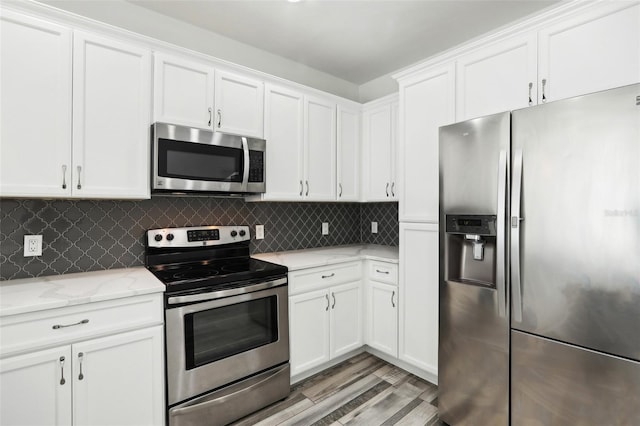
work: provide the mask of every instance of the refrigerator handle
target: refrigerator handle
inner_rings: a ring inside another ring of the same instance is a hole
[[[522,183],[523,154],[521,149],[517,149],[514,156],[512,190],[511,209],[512,213],[510,226],[511,232],[511,274],[513,309],[513,317],[515,321],[522,322],[522,313],[523,307],[521,282],[520,259],[520,222],[524,219],[520,217],[520,211]]]
[[[499,156],[498,184],[497,205],[496,232],[496,285],[498,296],[498,311],[500,317],[505,317],[506,307],[506,284],[505,273],[506,257],[505,250],[506,242],[505,233],[506,205],[507,165],[506,150],[501,150]]]

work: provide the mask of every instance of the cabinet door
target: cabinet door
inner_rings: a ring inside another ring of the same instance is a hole
[[[438,265],[439,261],[438,238],[438,224],[412,224],[402,223],[400,227],[399,268],[399,290],[400,294],[399,313],[399,358],[415,366],[433,374],[437,374],[438,336]]]
[[[151,77],[151,56],[148,50],[88,33],[76,32],[74,36],[73,123],[73,195],[78,197],[99,198],[149,198],[150,95]]]
[[[398,300],[397,287],[395,286],[374,281],[370,281],[368,291],[369,296],[368,307],[369,334],[368,339],[368,345],[385,353],[394,357],[398,357],[398,313],[397,302]]]
[[[366,171],[364,178],[364,185],[367,189],[365,196],[366,201],[391,201],[391,186],[392,128],[392,106],[388,104],[370,111],[366,111],[363,116],[363,126],[364,130],[363,139],[366,154],[365,161],[367,162]]]
[[[215,130],[222,132],[263,139],[263,109],[264,85],[262,81],[223,71],[216,71],[215,80]]]
[[[305,97],[305,164],[306,170],[304,194],[306,199],[310,201],[334,201],[336,197],[336,105],[321,99]]]
[[[399,192],[397,175],[399,171],[397,165],[397,152],[399,139],[398,135],[399,129],[399,102],[393,102],[391,105],[391,128],[390,163],[389,169],[390,171],[390,177],[389,179],[391,183],[389,190],[391,200],[398,200],[399,196]]]
[[[164,380],[163,353],[163,326],[149,328],[73,344],[73,414],[75,426],[88,425],[158,425],[164,423]]]
[[[71,425],[72,421],[72,391],[71,346],[65,346],[21,355],[0,360],[0,424],[13,426],[28,425]]]
[[[605,2],[583,12],[572,19],[568,18],[539,31],[539,93],[542,98],[542,80],[546,80],[544,89],[545,101],[551,101],[640,82],[640,5],[636,2]]]
[[[439,148],[439,127],[454,122],[454,65],[449,65],[433,69],[400,82],[400,139],[398,168],[400,181],[399,216],[400,221],[415,222],[437,222],[439,213]]]
[[[0,16],[0,85],[2,91],[0,113],[0,196],[6,197],[15,196],[48,197],[67,196],[71,194],[70,176],[71,168],[71,31],[63,27],[2,9]]]
[[[338,158],[337,181],[337,197],[338,201],[359,201],[360,145],[360,112],[338,106],[337,113],[337,146]]]
[[[265,88],[265,137],[267,146],[266,163],[266,180],[267,184],[264,199],[269,200],[301,200],[303,196],[303,176],[304,110],[303,95],[294,91],[267,84]]]
[[[361,347],[363,343],[362,332],[362,296],[361,281],[342,285],[331,288],[330,334],[331,338],[330,346],[331,358],[339,356]]]
[[[199,63],[159,53],[155,53],[154,58],[154,121],[207,129],[213,130],[214,71],[212,67]]]
[[[291,375],[294,376],[311,368],[322,364],[330,360],[329,308],[330,308],[329,294],[327,290],[322,290],[289,297],[290,339],[290,353]]]
[[[481,48],[458,59],[456,71],[456,120],[460,121],[501,112],[522,108],[537,103],[537,61],[536,38],[535,33],[507,40]]]

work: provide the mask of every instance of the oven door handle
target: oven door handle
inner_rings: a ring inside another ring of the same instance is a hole
[[[247,192],[250,167],[250,158],[249,151],[248,142],[246,137],[242,137],[242,147],[244,154],[243,178],[242,181],[242,191]]]
[[[247,286],[215,291],[179,296],[175,296],[169,297],[167,303],[170,305],[187,303],[201,301],[216,299],[254,292],[282,285],[287,284],[287,277],[262,282]]]

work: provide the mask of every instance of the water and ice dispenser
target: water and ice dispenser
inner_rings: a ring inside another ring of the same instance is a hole
[[[496,215],[446,215],[445,249],[447,253],[447,260],[445,280],[496,288]]]

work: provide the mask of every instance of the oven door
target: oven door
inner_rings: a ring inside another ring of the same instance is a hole
[[[265,192],[264,169],[265,141],[238,136],[225,134],[163,123],[155,123],[153,127],[152,174],[152,190],[156,192],[169,191],[194,191],[244,193],[249,192]]]
[[[289,361],[288,314],[288,287],[285,285],[267,289],[214,300],[203,301],[166,310],[167,380],[169,406],[210,391],[282,363]]]

